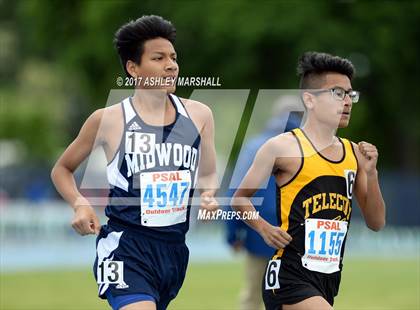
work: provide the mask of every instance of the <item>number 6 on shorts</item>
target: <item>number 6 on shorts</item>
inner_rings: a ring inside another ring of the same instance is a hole
[[[280,269],[281,264],[281,260],[277,259],[278,260],[271,260],[269,261],[265,275],[265,288],[266,290],[271,289],[279,289],[280,287],[278,276]]]

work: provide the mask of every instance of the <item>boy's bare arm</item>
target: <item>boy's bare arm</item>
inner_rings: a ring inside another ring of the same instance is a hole
[[[378,156],[378,152],[375,146],[366,142],[361,142],[357,145],[353,143],[353,147],[355,151],[358,161],[358,168],[355,185],[355,194],[366,223],[369,228],[377,232],[385,226],[385,204],[381,192],[378,179],[378,173],[376,167]]]
[[[201,135],[201,157],[199,171],[198,187],[201,189],[201,207],[210,211],[214,210],[218,208],[218,203],[214,197],[218,187],[218,183],[216,169],[216,155],[214,139],[214,121],[212,113],[209,108],[205,107],[204,113],[206,114],[205,123]]]
[[[103,110],[96,110],[85,122],[75,140],[71,143],[60,157],[54,166],[51,172],[51,178],[57,190],[68,203],[74,209],[75,213],[72,223],[73,228],[81,235],[91,234],[99,232],[100,226],[99,221],[93,209],[87,199],[83,197],[77,188],[73,173],[77,168],[96,146],[102,143],[101,138],[97,137],[99,125],[103,114]]]
[[[260,187],[262,183],[268,179],[279,162],[277,151],[281,147],[282,138],[273,138],[263,145],[257,153],[253,163],[243,180],[239,188],[235,193],[232,200],[232,208],[240,212],[256,212],[255,208],[251,202],[251,198]],[[270,246],[277,249],[284,248],[292,239],[290,235],[285,231],[268,223],[267,221],[260,217],[256,220],[245,220],[246,223],[260,234],[266,243]]]

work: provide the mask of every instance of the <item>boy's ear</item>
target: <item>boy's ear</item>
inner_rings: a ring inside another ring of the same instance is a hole
[[[133,61],[132,60],[128,60],[126,63],[126,69],[127,71],[132,77],[137,78],[138,74],[137,75],[137,70],[138,64],[137,64]]]
[[[307,109],[313,109],[313,108],[315,104],[315,100],[316,100],[314,95],[309,92],[305,91],[302,95],[303,102],[304,104]]]

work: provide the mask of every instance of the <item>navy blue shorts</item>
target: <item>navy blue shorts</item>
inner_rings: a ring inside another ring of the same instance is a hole
[[[189,257],[189,250],[184,242],[169,241],[144,235],[130,229],[112,226],[108,223],[102,227],[96,241],[96,258],[93,269],[99,290],[98,296],[107,300],[115,310],[127,304],[143,300],[154,300],[158,310],[166,309],[171,300],[176,297],[184,281]],[[129,300],[124,304],[115,305],[114,300]],[[128,298],[120,298],[124,296]]]

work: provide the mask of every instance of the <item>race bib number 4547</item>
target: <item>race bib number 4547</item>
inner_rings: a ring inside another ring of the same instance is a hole
[[[191,178],[189,170],[180,170],[176,171],[161,171],[140,173],[141,195],[141,220],[143,226],[150,226],[159,227],[172,225],[184,222],[186,222],[187,208],[191,186]]]
[[[305,219],[305,253],[302,259],[302,265],[306,268],[310,270],[328,274],[339,271],[340,260],[341,252],[345,236],[346,236],[348,222],[343,221],[320,219]]]

